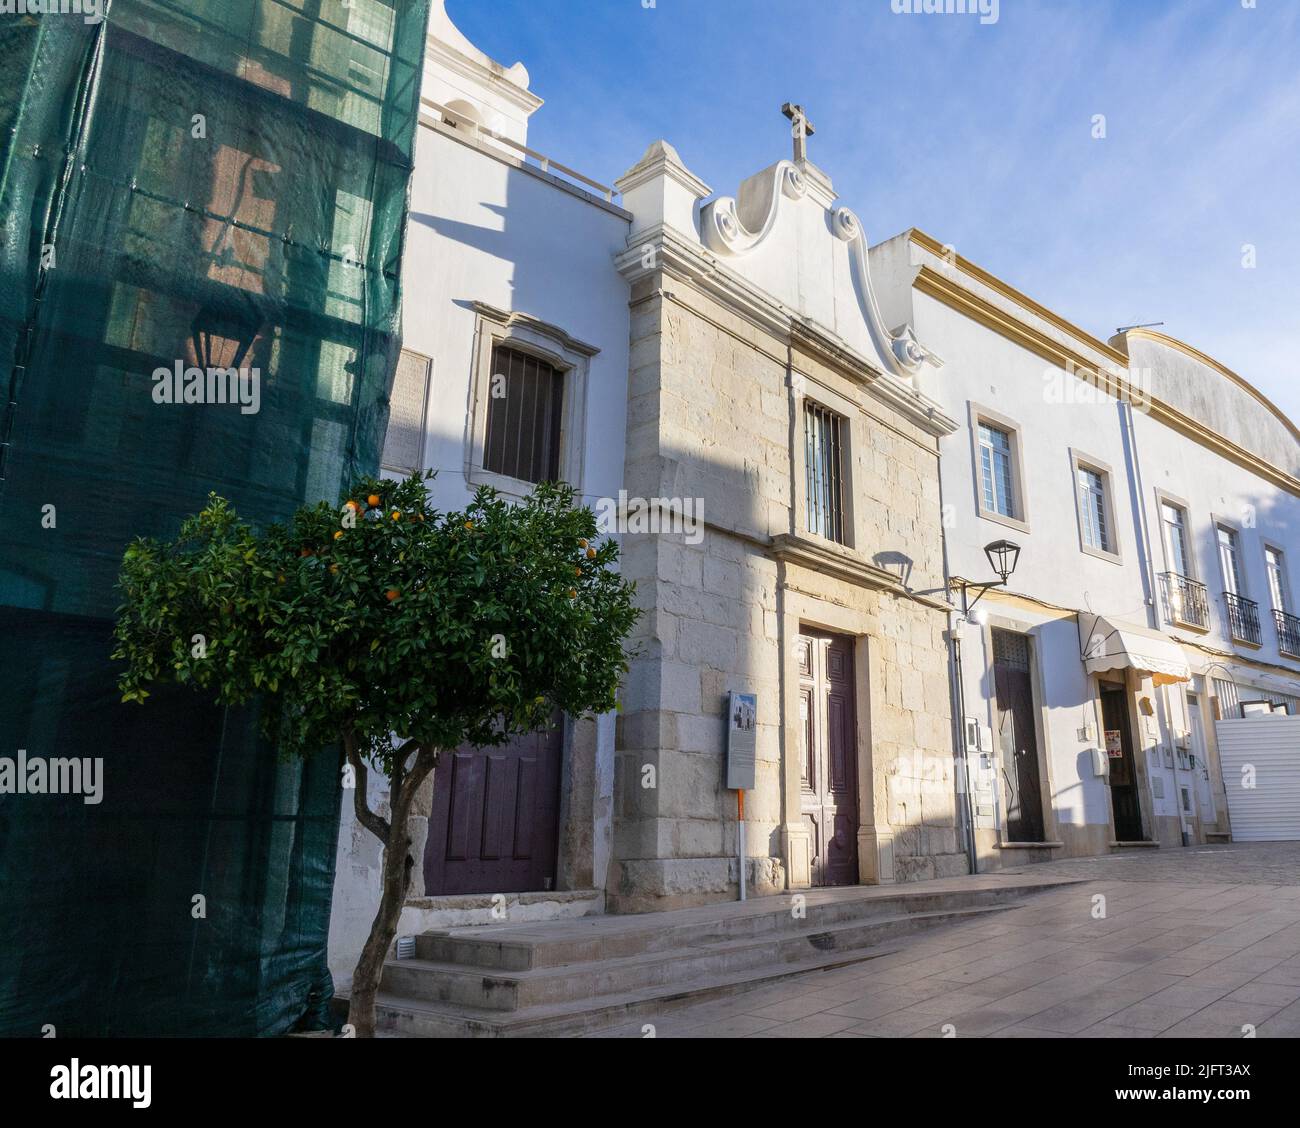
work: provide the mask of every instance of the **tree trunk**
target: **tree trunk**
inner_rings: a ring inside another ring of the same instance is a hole
[[[415,861],[410,855],[411,842],[408,820],[415,793],[436,763],[436,752],[420,747],[415,754],[415,761],[409,772],[403,773],[401,763],[394,769],[390,797],[391,815],[386,827],[387,835],[380,834],[374,823],[382,821],[370,811],[371,819],[362,821],[384,842],[381,870],[381,896],[377,912],[354,972],[347,1019],[357,1037],[373,1037],[375,1033],[375,1002],[384,964],[397,931],[401,912],[410,886],[411,874]],[[365,776],[358,773],[356,802],[365,803]]]

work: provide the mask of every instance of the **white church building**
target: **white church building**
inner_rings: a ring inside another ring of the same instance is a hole
[[[916,229],[870,246],[864,222],[838,199],[829,174],[808,159],[808,120],[791,105],[770,166],[716,194],[666,141],[647,138],[644,157],[607,186],[527,147],[529,118],[542,107],[523,65],[501,66],[468,43],[434,0],[404,268],[404,351],[393,393],[384,471],[436,468],[435,503],[460,509],[482,483],[519,497],[539,481],[560,477],[608,513],[643,614],[618,715],[573,720],[500,750],[448,749],[418,806],[414,884],[399,933],[489,921],[504,902],[513,922],[608,912],[647,912],[737,898],[822,886],[909,882],[1067,857],[1300,832],[1300,433],[1258,390],[1188,344],[1137,328],[1103,342]],[[379,845],[343,806],[330,951],[335,979],[345,985],[377,904]],[[725,752],[736,715],[753,735],[753,787],[727,789]]]

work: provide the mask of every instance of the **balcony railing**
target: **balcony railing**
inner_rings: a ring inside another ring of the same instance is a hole
[[[1206,588],[1203,584],[1174,572],[1161,573],[1169,623],[1176,625],[1182,625],[1205,629],[1209,627],[1209,602]]]
[[[1300,657],[1300,616],[1293,615],[1278,609],[1274,609],[1274,616],[1277,628],[1279,648],[1280,652],[1295,657]]]
[[[1257,603],[1226,591],[1224,597],[1232,636],[1235,640],[1254,645],[1260,645],[1262,640]]]

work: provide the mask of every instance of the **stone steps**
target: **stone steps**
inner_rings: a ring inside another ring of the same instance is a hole
[[[386,962],[378,1009],[379,1029],[396,1035],[435,1037],[555,1036],[583,1034],[657,1015],[702,998],[741,992],[808,971],[826,970],[864,961],[898,950],[900,940],[920,930],[981,918],[1014,906],[1027,894],[1061,881],[1005,878],[978,884],[807,891],[797,904],[787,895],[660,913],[514,925],[506,924],[430,932],[416,938],[417,958]]]
[[[676,988],[650,988],[555,1005],[534,1007],[514,1012],[491,1012],[381,992],[376,996],[379,1033],[410,1037],[451,1038],[476,1037],[552,1037],[579,1036],[637,1020],[651,1020],[674,1009],[712,997],[726,996],[761,987],[801,973],[830,970],[884,956],[898,949],[888,946],[866,951],[842,953],[724,975]]]
[[[417,957],[431,962],[462,964],[499,971],[513,971],[624,958],[640,954],[750,938],[774,939],[781,935],[805,936],[843,923],[911,913],[948,911],[966,907],[983,907],[1017,897],[1022,890],[975,890],[940,893],[917,888],[864,899],[818,899],[816,892],[803,895],[802,915],[795,915],[790,896],[762,898],[735,908],[757,907],[757,911],[701,915],[698,909],[617,917],[592,917],[560,927],[533,928],[509,924],[467,929],[434,930],[415,937]]]
[[[869,947],[914,931],[1001,910],[1002,906],[961,908],[943,912],[915,912],[807,929],[801,934],[711,940],[613,958],[606,956],[521,970],[493,970],[474,965],[421,959],[391,960],[385,965],[383,986],[397,995],[490,1010],[511,1011],[630,991],[667,986],[679,989],[683,983],[773,965],[815,958],[818,952],[845,952]]]

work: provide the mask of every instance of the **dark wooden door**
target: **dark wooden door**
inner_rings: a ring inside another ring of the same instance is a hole
[[[1121,686],[1101,685],[1100,694],[1104,729],[1108,732],[1120,731],[1121,757],[1108,759],[1108,781],[1110,786],[1116,838],[1120,841],[1140,841],[1144,839],[1135,768],[1134,754],[1126,690]],[[1105,732],[1103,732],[1103,748],[1105,745]]]
[[[436,771],[424,867],[426,895],[542,891],[554,888],[558,840],[559,791],[562,751],[562,727],[530,734],[498,748],[463,748],[443,757]]]
[[[797,654],[800,680],[802,813],[812,833],[813,885],[849,885],[858,883],[857,833],[859,825],[856,760],[857,746],[854,701],[853,644],[850,638],[805,632],[799,636]]]
[[[1026,636],[1007,631],[993,630],[997,730],[1007,839],[1013,842],[1040,842],[1044,840],[1042,803],[1032,686],[1030,643]]]

